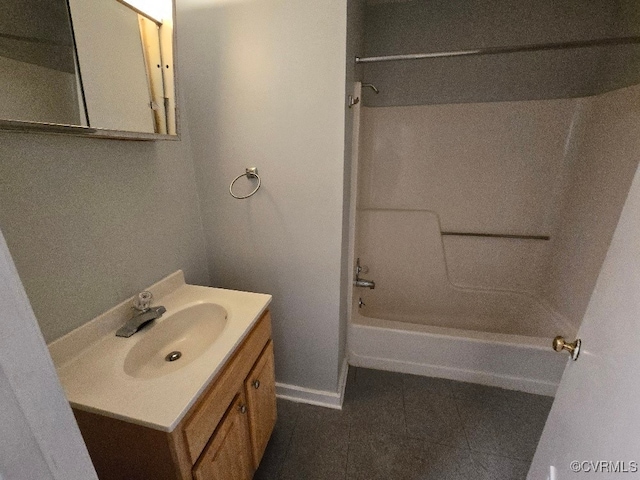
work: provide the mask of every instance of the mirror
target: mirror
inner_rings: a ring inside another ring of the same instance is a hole
[[[155,138],[159,135],[176,135],[173,15],[173,0],[6,0],[0,12],[0,83],[4,93],[0,98],[0,128],[56,127],[60,130],[87,133],[94,135],[121,138]]]
[[[79,125],[87,125],[83,118],[84,106],[80,107],[81,103],[80,86],[76,71],[74,44],[66,0],[13,0],[4,3],[0,12],[0,83],[3,93],[0,97],[0,118],[19,121]]]

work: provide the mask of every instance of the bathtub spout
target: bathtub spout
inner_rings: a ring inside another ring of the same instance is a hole
[[[361,287],[373,289],[375,288],[375,282],[369,280],[357,278],[354,281],[354,286],[359,287]]]

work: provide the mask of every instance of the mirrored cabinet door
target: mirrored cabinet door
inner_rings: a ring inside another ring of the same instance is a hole
[[[0,83],[2,90],[0,97],[0,118],[19,121],[77,125],[87,125],[82,98],[80,80],[77,74],[73,38],[68,9],[66,0],[4,0],[0,9]]]
[[[141,134],[141,138],[152,138],[155,134],[176,135],[174,64],[173,3],[167,0],[4,0],[0,15],[0,84],[4,93],[0,99],[0,126],[22,124],[53,124],[57,126],[88,127],[82,131],[112,136],[109,132],[128,132]]]

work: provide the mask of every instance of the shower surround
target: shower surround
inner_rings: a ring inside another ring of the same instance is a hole
[[[631,153],[637,146],[640,121],[640,87],[631,87],[588,98],[462,104],[361,108],[355,253],[377,287],[373,290],[355,288],[349,343],[351,364],[446,377],[553,395],[567,359],[551,351],[551,340],[555,335],[575,336],[592,292],[638,161]],[[442,234],[446,232],[499,235],[492,237]],[[514,238],[510,236],[532,236],[538,238]]]

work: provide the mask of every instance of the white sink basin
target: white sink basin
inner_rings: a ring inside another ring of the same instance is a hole
[[[217,374],[263,313],[272,299],[269,295],[189,285],[185,284],[183,273],[178,271],[147,289],[153,293],[152,306],[163,306],[167,309],[164,315],[128,338],[119,337],[114,334],[132,315],[132,297],[100,316],[49,345],[49,349],[68,400],[74,408],[102,414],[164,431],[172,431],[184,415]],[[181,352],[180,358],[171,362],[164,360],[171,352]]]
[[[201,355],[212,346],[226,326],[228,315],[226,309],[216,303],[201,303],[188,306],[164,316],[157,320],[148,327],[149,331],[131,348],[125,358],[124,365],[124,370],[129,376],[140,378],[152,378],[168,374],[185,367]],[[173,361],[167,360],[167,356],[173,353],[179,358]]]

